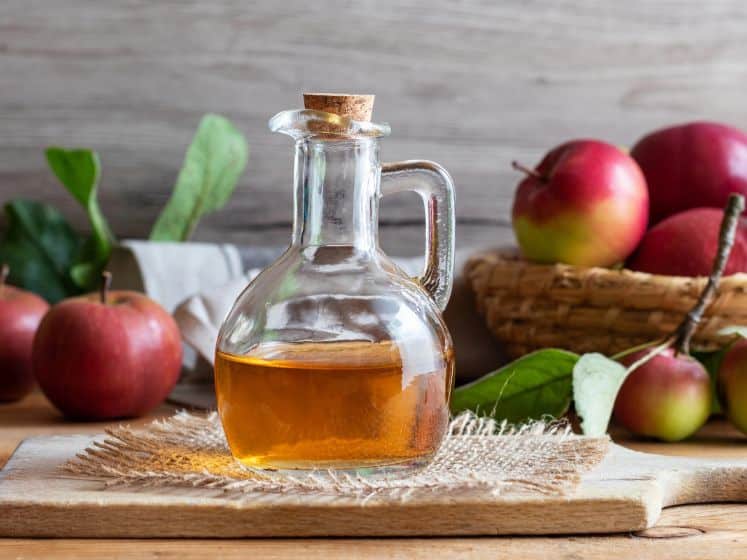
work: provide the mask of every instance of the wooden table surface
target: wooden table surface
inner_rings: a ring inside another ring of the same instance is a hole
[[[665,510],[656,528],[635,534],[585,537],[578,536],[560,537],[368,539],[171,540],[0,539],[0,558],[32,558],[49,557],[59,559],[117,558],[221,558],[259,558],[266,559],[303,557],[308,559],[347,558],[487,558],[536,559],[595,558],[653,558],[657,560],[690,558],[747,557],[747,504],[719,504],[676,507]],[[74,423],[63,420],[40,394],[34,393],[18,404],[0,405],[0,464],[4,464],[19,442],[26,436],[45,434],[99,433],[106,423]],[[710,423],[690,442],[674,444],[631,441],[623,434],[615,438],[618,442],[639,450],[659,453],[708,457],[739,457],[747,460],[747,439],[724,422],[716,420]],[[170,414],[175,408],[164,404],[149,417],[132,423],[144,423],[155,417]]]

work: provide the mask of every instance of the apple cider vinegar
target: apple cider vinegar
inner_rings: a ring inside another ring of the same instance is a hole
[[[415,345],[406,353],[393,343],[349,342],[325,342],[321,343],[274,343],[261,345],[245,355],[237,356],[218,351],[216,355],[215,378],[219,412],[232,453],[242,464],[258,468],[287,469],[330,468],[364,468],[368,466],[426,463],[438,449],[448,423],[448,402],[453,382],[454,355],[434,354],[431,348]]]

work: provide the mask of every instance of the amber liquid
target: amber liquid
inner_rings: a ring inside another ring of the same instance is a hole
[[[232,453],[244,465],[261,468],[292,469],[323,468],[362,468],[389,465],[417,465],[425,463],[436,451],[444,435],[448,420],[448,402],[453,382],[453,358],[452,354],[431,356],[426,360],[403,358],[397,348],[390,344],[358,342],[274,344],[255,350],[245,357],[217,352],[215,370],[219,412]],[[417,350],[421,355],[429,349],[421,346]]]

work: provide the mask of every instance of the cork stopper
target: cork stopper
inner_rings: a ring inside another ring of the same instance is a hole
[[[331,113],[357,121],[369,122],[371,119],[375,95],[342,94],[324,93],[303,93],[305,109],[321,111]]]

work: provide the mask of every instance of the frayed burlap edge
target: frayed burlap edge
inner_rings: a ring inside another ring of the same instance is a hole
[[[181,412],[167,419],[156,421],[141,430],[123,426],[105,431],[108,435],[62,466],[66,475],[104,481],[106,487],[193,488],[214,489],[233,496],[263,493],[284,493],[341,495],[358,497],[367,500],[377,495],[405,500],[420,492],[447,493],[480,487],[494,495],[537,493],[547,495],[562,495],[574,488],[582,475],[600,462],[607,452],[609,441],[607,437],[593,438],[574,435],[565,423],[539,421],[515,427],[466,412],[453,419],[443,444],[430,465],[411,476],[368,476],[332,471],[304,471],[291,475],[245,468],[231,457],[217,414],[197,415]]]

